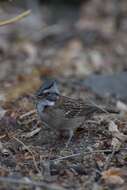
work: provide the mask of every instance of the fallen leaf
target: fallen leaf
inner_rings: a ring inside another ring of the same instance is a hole
[[[122,144],[122,142],[120,142],[118,138],[113,138],[112,141],[111,146],[112,144],[113,149],[117,151],[119,150]]]
[[[127,112],[127,105],[121,101],[118,101],[116,107],[117,105],[117,109],[121,111]]]
[[[116,168],[111,168],[103,172],[102,173],[102,179],[104,179],[104,181],[108,184],[115,184],[113,185],[118,184],[120,185],[124,183],[124,181],[123,177],[127,175],[127,173],[124,169]]]
[[[116,138],[121,141],[123,142],[127,141],[127,135],[125,135],[119,131],[118,126],[112,121],[110,121],[109,126],[109,130],[114,138]]]
[[[115,132],[119,132],[118,127],[113,121],[110,121],[109,126],[109,131],[113,134]]]

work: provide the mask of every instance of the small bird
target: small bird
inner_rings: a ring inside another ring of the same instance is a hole
[[[62,130],[60,129],[68,130],[70,135],[66,145],[66,147],[68,146],[72,138],[75,129],[76,129],[84,124],[85,120],[87,120],[91,118],[95,113],[99,114],[100,113],[117,113],[116,111],[109,109],[104,109],[100,107],[93,103],[87,101],[87,102],[78,99],[74,99],[64,96],[61,95],[57,84],[55,80],[47,80],[39,89],[36,93],[35,95],[36,99],[36,106],[37,112],[42,122],[52,129],[55,130]]]

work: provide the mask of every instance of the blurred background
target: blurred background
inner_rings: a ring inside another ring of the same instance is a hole
[[[127,0],[39,0],[4,0],[0,2],[0,21],[13,18],[28,10],[32,10],[29,15],[13,23],[0,27],[0,184],[1,189],[10,189],[11,183],[11,189],[49,189],[92,189],[96,190],[105,189],[127,189],[127,142],[127,47]],[[65,148],[66,138],[62,130],[57,136],[57,130],[51,130],[40,121],[35,108],[35,103],[32,98],[36,91],[46,78],[54,78],[59,82],[60,92],[68,97],[79,98],[86,101],[89,99],[95,105],[108,106],[120,111],[120,114],[108,114],[107,110],[104,114],[92,118],[88,118],[88,123],[84,117],[84,121],[75,132],[74,136],[68,148]],[[5,182],[9,187],[2,186],[1,182]],[[11,181],[14,182],[14,188],[12,186]],[[32,185],[32,180],[37,180]],[[35,185],[37,181],[41,185]],[[29,188],[24,185],[30,184]],[[63,160],[60,158],[68,158]],[[69,155],[72,155],[69,160]],[[48,188],[47,184],[51,185]],[[7,182],[7,175],[9,180]],[[21,183],[23,181],[27,183]]]
[[[17,22],[0,28],[0,84],[1,100],[5,98],[4,91],[7,95],[6,99],[14,99],[25,93],[33,93],[45,78],[50,77],[55,77],[63,84],[70,85],[75,88],[79,86],[81,87],[90,89],[101,97],[109,96],[113,96],[119,99],[126,100],[127,96],[126,88],[127,82],[126,74],[127,66],[127,40],[126,36],[127,30],[127,0],[106,0],[105,2],[101,0],[35,0],[12,0],[8,1],[0,1],[0,20],[12,18],[26,10],[30,10],[32,11],[30,15]]]

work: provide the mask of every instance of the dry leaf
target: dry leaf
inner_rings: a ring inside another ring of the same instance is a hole
[[[118,168],[111,168],[103,172],[102,173],[102,180],[103,178],[105,182],[109,184],[119,184],[120,185],[124,183],[124,181],[123,177],[127,175],[126,174],[125,170]]]
[[[115,132],[119,132],[118,127],[113,121],[110,121],[109,126],[109,131],[113,134]]]
[[[125,135],[119,131],[118,126],[112,121],[110,121],[109,126],[109,130],[114,138],[116,138],[121,141],[123,142],[127,141],[127,135]]]
[[[112,144],[113,150],[114,148],[117,152],[119,150],[122,144],[119,140],[118,138],[113,138],[112,141],[111,146]]]
[[[117,105],[118,110],[122,111],[127,112],[127,105],[121,101],[118,101],[116,107]]]

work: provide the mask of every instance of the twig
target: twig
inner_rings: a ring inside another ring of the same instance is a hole
[[[65,160],[69,158],[72,158],[77,157],[81,155],[85,155],[97,153],[112,153],[112,150],[108,149],[104,149],[106,150],[98,150],[94,151],[82,152],[75,154],[70,155],[63,157],[61,157],[50,161],[56,162],[54,161],[60,161]],[[121,150],[127,150],[127,148],[120,148],[122,149],[118,149]]]
[[[34,109],[20,116],[17,120],[17,122],[21,125],[29,125],[27,124],[34,122],[32,121],[36,121],[37,117],[36,110]]]
[[[31,13],[31,10],[28,10],[24,12],[15,17],[8,20],[6,20],[0,21],[0,26],[3,26],[14,23],[22,19],[27,16]]]
[[[102,150],[92,151],[86,152],[82,152],[75,154],[70,155],[63,157],[58,158],[51,161],[60,161],[70,158],[77,157],[81,155],[84,155],[96,153],[111,153],[112,150],[111,150],[105,149],[107,150]]]
[[[20,116],[19,119],[23,119],[23,118],[27,117],[36,113],[36,110],[34,109]]]
[[[29,138],[30,138],[39,133],[41,129],[42,128],[36,128],[36,129],[30,132],[23,134],[22,137]]]
[[[22,141],[15,137],[12,138],[14,139],[18,142],[23,145],[32,156],[33,162],[35,167],[39,174],[40,173],[41,175],[41,172],[38,167],[36,161],[35,157],[34,157],[33,153],[29,148],[29,147],[25,145]]]
[[[30,181],[32,180],[27,181],[19,179],[17,179],[6,177],[0,177],[0,182],[7,183],[15,184],[22,185],[20,184],[25,185],[34,186],[38,187],[42,187],[47,190],[65,190],[65,189],[59,186],[54,185],[50,184],[52,185],[49,185],[44,182]]]

